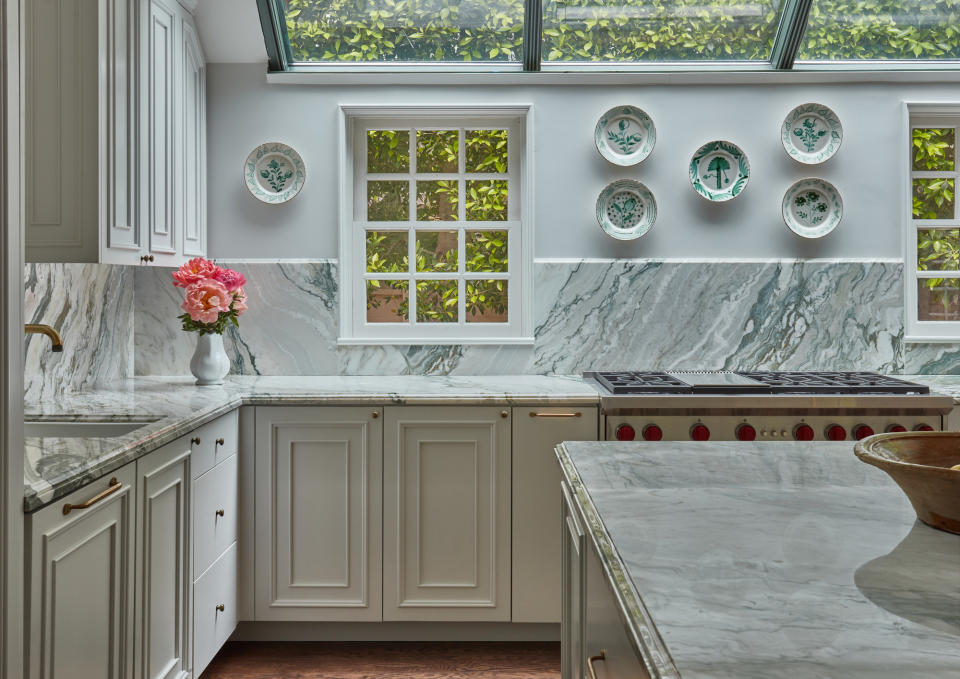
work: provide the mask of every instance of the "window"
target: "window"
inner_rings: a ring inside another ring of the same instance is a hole
[[[373,108],[342,108],[348,182],[343,191],[344,208],[341,212],[341,343],[520,343],[532,341],[529,316],[532,267],[532,220],[526,185],[526,106],[488,109],[440,108],[384,110]]]
[[[928,107],[910,105],[909,110],[909,223],[905,238],[907,339],[920,341],[960,339],[960,221],[955,194],[959,172],[956,157],[957,130],[960,125],[960,104],[952,111],[942,106]]]
[[[954,0],[729,0],[257,0],[272,70],[361,70],[364,65],[383,69],[499,71],[580,70],[649,70],[705,68],[747,70],[791,69],[797,58],[806,69],[828,64],[894,63],[898,66],[960,67],[960,5]]]

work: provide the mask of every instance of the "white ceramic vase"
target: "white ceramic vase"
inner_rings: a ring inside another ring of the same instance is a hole
[[[197,346],[190,363],[191,372],[196,378],[196,384],[202,386],[223,384],[224,378],[228,373],[230,368],[230,362],[224,348],[222,334],[204,334],[198,336]]]

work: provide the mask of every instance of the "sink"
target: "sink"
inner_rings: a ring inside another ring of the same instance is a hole
[[[64,421],[25,421],[24,426],[24,437],[59,438],[106,438],[123,436],[151,423],[157,420],[113,422]]]

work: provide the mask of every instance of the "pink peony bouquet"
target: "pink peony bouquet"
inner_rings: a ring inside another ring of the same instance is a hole
[[[193,258],[172,274],[174,286],[185,289],[185,299],[181,308],[186,312],[178,317],[182,322],[183,330],[204,334],[222,334],[229,322],[239,327],[238,318],[247,308],[247,299],[243,289],[247,279],[240,272],[218,266],[211,261],[203,258]]]

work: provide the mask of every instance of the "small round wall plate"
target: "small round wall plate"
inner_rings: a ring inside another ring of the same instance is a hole
[[[817,178],[808,178],[797,181],[787,191],[782,202],[782,214],[785,223],[793,232],[805,238],[820,238],[833,231],[842,219],[843,207],[841,197],[835,186],[825,180]]]
[[[606,186],[599,196],[596,205],[596,218],[602,229],[610,236],[619,240],[633,240],[643,235],[651,228],[657,217],[657,206],[652,193],[644,184],[630,179],[622,179],[613,182]]]
[[[255,148],[248,156],[244,164],[244,179],[246,187],[254,197],[263,202],[271,204],[285,203],[295,197],[302,188],[305,181],[305,168],[301,156],[291,147],[282,143],[265,143]]]
[[[787,116],[783,123],[781,130],[782,143],[787,153],[798,162],[805,164],[819,164],[830,158],[839,150],[843,136],[843,130],[838,117],[829,107],[815,103],[807,103],[794,108]]]
[[[728,201],[738,196],[746,187],[749,180],[750,170],[748,159],[740,147],[730,142],[720,140],[709,142],[700,147],[694,154],[689,164],[689,178],[697,193],[708,200],[718,202]]]
[[[656,142],[656,130],[652,120],[643,110],[629,105],[621,105],[608,110],[599,120],[595,129],[595,143],[600,154],[611,163],[621,166],[630,166],[638,164],[650,155]]]

